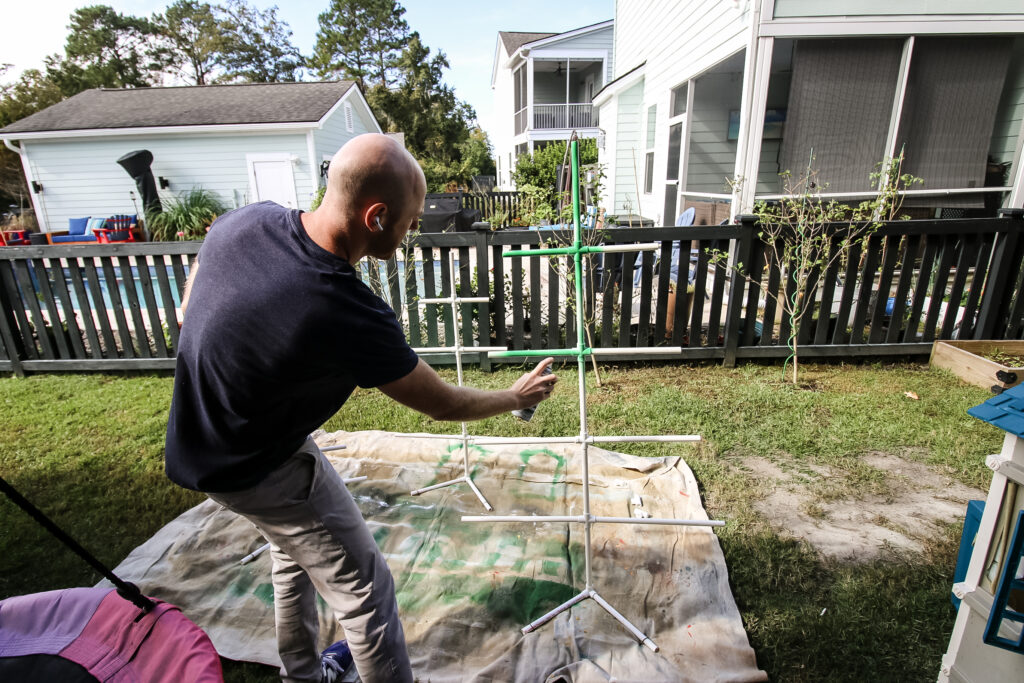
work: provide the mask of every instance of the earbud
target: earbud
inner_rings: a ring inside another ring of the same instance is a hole
[[[380,221],[380,220],[379,216],[375,216],[374,219],[376,225],[379,232],[383,232],[384,229]]]

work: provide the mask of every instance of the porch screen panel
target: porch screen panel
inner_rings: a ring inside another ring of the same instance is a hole
[[[812,168],[817,170],[817,183],[827,183],[828,192],[865,191],[871,189],[870,175],[883,158],[902,52],[903,39],[830,39],[797,41],[794,51],[790,93],[780,153],[780,168],[791,171],[795,179],[804,172],[813,153]]]
[[[922,189],[981,188],[985,183],[986,164],[998,106],[1010,59],[1013,39],[1008,37],[947,37],[916,38],[911,64],[896,150],[904,149],[905,158],[903,171],[923,179]],[[907,198],[905,205],[979,207],[984,205],[983,194],[966,194],[952,197],[929,197]]]

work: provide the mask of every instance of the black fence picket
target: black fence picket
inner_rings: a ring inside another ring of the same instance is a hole
[[[927,354],[936,339],[963,338],[1018,339],[1024,337],[1024,218],[1019,213],[995,219],[895,222],[886,224],[842,259],[826,259],[809,277],[808,310],[796,324],[802,359]],[[584,343],[623,351],[611,360],[648,358],[717,359],[730,364],[744,358],[785,358],[791,321],[779,299],[795,290],[791,269],[774,262],[771,246],[759,240],[757,226],[749,221],[729,226],[614,228],[585,234],[587,244],[657,243],[653,250],[589,255],[583,269],[584,319],[593,339]],[[14,373],[172,368],[179,340],[180,304],[189,264],[200,243],[139,243],[122,245],[0,247],[0,370]],[[571,257],[505,257],[505,251],[571,245],[573,237],[565,230],[498,230],[414,235],[392,260],[358,264],[362,279],[392,305],[415,347],[449,346],[454,342],[455,326],[449,305],[421,305],[418,300],[451,294],[489,298],[487,302],[460,305],[461,344],[539,350],[576,345],[574,269]],[[479,354],[466,360],[487,367],[493,360]],[[642,352],[647,347],[672,347],[669,355]],[[448,258],[456,258],[455,282],[451,282]],[[431,362],[455,362],[449,354],[435,356]]]

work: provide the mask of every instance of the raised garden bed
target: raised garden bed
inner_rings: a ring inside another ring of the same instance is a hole
[[[962,379],[975,385],[991,389],[996,393],[1019,384],[1024,378],[1024,341],[1016,340],[982,340],[960,341],[949,340],[934,342],[930,362],[932,366],[948,369]]]

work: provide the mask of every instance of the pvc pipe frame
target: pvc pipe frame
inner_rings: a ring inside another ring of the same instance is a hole
[[[458,385],[463,386],[463,370],[462,357],[464,353],[477,353],[506,350],[504,347],[463,347],[460,342],[458,305],[462,303],[489,302],[489,297],[460,297],[455,294],[455,254],[451,252],[448,265],[450,275],[451,295],[447,297],[438,297],[418,300],[421,305],[446,303],[451,306],[453,324],[456,331],[454,335],[454,346],[428,349],[422,350],[426,353],[455,353]],[[463,475],[457,478],[411,491],[410,495],[416,496],[427,492],[462,483],[467,484],[487,511],[493,511],[493,507],[472,480],[470,475],[469,448],[473,438],[469,436],[467,424],[464,420],[461,424],[461,435],[447,438],[461,439],[463,456]],[[420,350],[413,350],[420,354]]]
[[[626,619],[598,594],[593,585],[591,528],[594,523],[615,523],[696,526],[722,526],[725,522],[706,520],[646,519],[599,517],[591,515],[589,471],[589,444],[601,441],[614,442],[671,441],[700,441],[700,436],[667,436],[593,437],[588,433],[585,377],[587,356],[605,353],[623,353],[624,350],[603,350],[586,348],[583,335],[584,325],[582,306],[576,305],[577,348],[572,349],[490,352],[491,357],[551,356],[576,356],[578,365],[578,380],[580,433],[578,437],[543,439],[548,443],[579,443],[581,447],[583,498],[583,514],[579,516],[463,516],[461,520],[471,522],[536,522],[553,521],[584,524],[585,587],[582,592],[522,629],[523,634],[529,633],[585,599],[592,599],[619,622],[642,644],[656,653],[659,648],[655,643]],[[611,245],[604,247],[591,247],[582,245],[580,209],[578,141],[572,140],[571,146],[574,246],[565,248],[507,251],[504,257],[519,256],[573,255],[575,270],[575,296],[577,302],[583,302],[582,279],[582,255],[586,253],[645,251],[659,249],[661,244]],[[477,439],[473,443],[524,443],[517,439]],[[646,349],[633,349],[632,353],[651,352]],[[678,353],[680,349],[673,349],[665,353]]]

